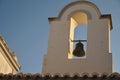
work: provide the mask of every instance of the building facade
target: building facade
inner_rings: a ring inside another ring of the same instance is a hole
[[[1,35],[0,37],[0,73],[6,74],[13,73],[11,74],[16,74],[16,72],[20,70],[20,66],[17,60],[17,58],[14,53],[12,53],[10,49],[9,49],[7,45],[3,39]]]

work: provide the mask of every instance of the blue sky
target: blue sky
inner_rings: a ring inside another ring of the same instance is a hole
[[[57,17],[57,16],[63,7],[70,3],[71,2],[76,1],[78,0],[0,0],[0,35],[2,35],[2,36],[11,50],[15,53],[18,58],[20,64],[22,68],[21,68],[20,72],[27,73],[40,73],[42,68],[43,57],[46,52],[47,52],[48,40],[50,26],[48,21],[48,17]],[[113,29],[111,32],[111,51],[113,56],[114,64],[114,71],[120,73],[120,41],[120,36],[119,38],[120,32],[120,14],[120,0],[86,0],[92,2],[98,6],[102,14],[111,14],[112,16]]]

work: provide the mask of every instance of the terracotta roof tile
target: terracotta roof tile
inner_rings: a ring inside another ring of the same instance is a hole
[[[72,76],[71,76],[67,74],[66,74],[62,76],[58,74],[54,75],[50,75],[46,74],[47,75],[35,74],[23,74],[21,73],[13,75],[15,74],[2,74],[1,72],[0,76],[0,80],[120,80],[120,74],[118,73],[112,73],[111,75],[105,74],[101,75],[97,74],[92,74],[92,76],[90,76],[87,74],[82,74],[82,76],[78,75],[80,74],[75,74]]]

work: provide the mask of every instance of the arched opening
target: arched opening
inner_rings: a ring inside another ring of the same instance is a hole
[[[85,56],[79,57],[77,57],[73,55],[73,58],[86,58],[86,54],[87,46],[87,25],[79,25],[75,28],[74,33],[74,40],[85,40],[86,41],[81,41],[81,42],[83,45],[83,49],[85,53]],[[73,42],[73,50],[75,50],[77,42],[78,44],[79,42],[78,41],[76,42]]]
[[[70,31],[70,53],[68,54],[68,58],[71,59],[81,59],[86,58],[87,48],[87,24],[88,20],[87,19],[87,15],[85,13],[81,12],[78,12],[74,14],[74,16],[73,14],[71,18]],[[83,48],[85,52],[85,56],[79,57],[77,55],[77,57],[73,55],[73,50],[74,52],[77,43],[79,43],[79,41],[83,44]]]

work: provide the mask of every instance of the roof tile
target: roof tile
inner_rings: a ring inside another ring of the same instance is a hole
[[[45,75],[37,74],[29,74],[31,73],[25,74],[20,73],[16,74],[4,74],[0,73],[0,80],[120,80],[120,74],[118,73],[113,73],[110,75],[106,74],[100,75],[97,73],[92,74],[92,76],[88,76],[90,75],[85,73],[84,74],[83,73],[81,77],[79,74],[74,74],[73,76],[67,75],[69,74],[65,74],[62,76],[58,75],[60,74],[53,75],[53,76],[49,74]]]

